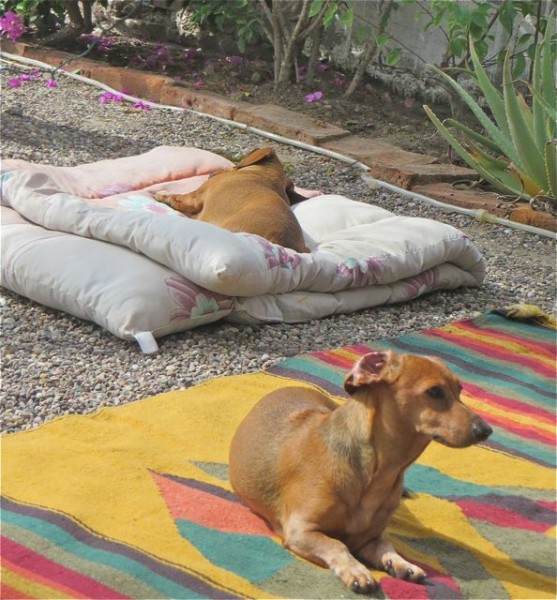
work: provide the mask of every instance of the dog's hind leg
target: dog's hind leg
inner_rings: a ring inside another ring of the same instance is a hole
[[[398,554],[390,541],[381,538],[371,541],[358,552],[358,556],[368,564],[375,568],[385,571],[394,577],[420,583],[424,581],[427,575],[421,568],[407,561]]]
[[[195,191],[187,194],[174,194],[164,191],[159,191],[154,196],[156,200],[167,205],[176,210],[190,216],[198,214],[203,209],[203,202]]]

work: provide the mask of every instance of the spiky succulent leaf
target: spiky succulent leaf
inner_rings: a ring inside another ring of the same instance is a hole
[[[497,124],[506,137],[510,139],[510,131],[503,98],[502,94],[495,88],[486,72],[483,68],[477,54],[474,44],[471,44],[470,51],[472,61],[474,68],[474,75],[493,115]]]
[[[496,125],[468,92],[457,82],[438,68],[434,67],[437,73],[450,85],[451,85],[474,114],[486,132],[499,147],[502,154],[506,155],[511,161],[516,162],[519,158],[514,147],[512,139],[501,130]]]
[[[543,149],[537,146],[529,125],[531,119],[528,114],[529,110],[525,103],[521,103],[514,87],[510,68],[509,53],[507,53],[503,67],[503,96],[512,138],[519,158],[511,161],[522,171],[529,173],[531,179],[535,181],[541,189],[547,189],[547,180],[544,165]]]
[[[464,147],[436,116],[429,106],[425,105],[423,107],[426,113],[441,134],[467,164],[488,182],[501,191],[519,196],[523,195],[523,189],[517,179],[510,176],[506,168],[495,170],[493,163],[487,164],[483,164],[468,151]]]

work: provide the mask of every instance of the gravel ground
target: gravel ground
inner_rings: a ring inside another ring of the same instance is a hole
[[[60,77],[56,88],[46,88],[42,79],[11,89],[4,84],[13,74],[3,72],[2,121],[2,156],[58,165],[70,165],[141,153],[161,144],[195,146],[235,158],[258,146],[272,145],[292,170],[291,177],[302,187],[332,191],[386,208],[398,214],[433,218],[454,225],[468,234],[482,251],[488,266],[486,283],[479,289],[465,289],[449,292],[437,292],[407,304],[376,308],[295,325],[278,324],[249,327],[220,323],[160,339],[161,352],[153,356],[142,355],[134,344],[119,339],[95,325],[39,305],[6,290],[2,290],[2,432],[25,430],[61,414],[93,412],[100,407],[123,404],[154,394],[187,387],[213,377],[255,371],[299,353],[357,343],[369,344],[376,340],[433,327],[515,302],[535,303],[546,311],[555,312],[555,243],[550,239],[504,227],[474,222],[465,216],[441,211],[395,194],[368,188],[355,168],[308,151],[279,144],[191,113],[166,110],[139,111],[119,104],[103,105],[97,101],[100,90]]]

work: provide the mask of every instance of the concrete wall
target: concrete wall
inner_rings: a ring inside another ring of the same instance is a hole
[[[417,22],[416,15],[419,9],[415,4],[399,5],[399,10],[392,11],[386,31],[404,44],[402,57],[396,68],[382,66],[380,61],[376,61],[367,68],[369,74],[392,86],[396,93],[411,96],[418,95],[430,102],[445,98],[445,92],[434,85],[433,80],[428,74],[427,63],[439,66],[444,58],[447,47],[447,39],[440,28],[424,31],[424,26],[428,19],[424,17]],[[327,51],[338,68],[352,70],[357,63],[357,58],[361,52],[362,43],[357,40],[356,32],[362,27],[372,35],[376,35],[376,30],[367,22],[379,23],[379,4],[377,0],[358,0],[353,4],[355,11],[354,25],[348,29],[337,24],[335,34],[330,36]],[[503,28],[496,23],[493,29],[494,39],[491,45],[490,54],[513,45],[518,36],[525,32],[533,32],[533,25],[524,19],[520,24],[517,32],[511,41]],[[494,80],[500,79],[497,67],[491,69]],[[547,2],[544,6],[545,13],[549,14],[552,2]],[[465,4],[470,0],[454,0]]]

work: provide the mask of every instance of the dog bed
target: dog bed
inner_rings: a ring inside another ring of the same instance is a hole
[[[212,225],[187,218],[152,198],[157,190],[184,193],[197,188],[214,171],[232,166],[229,160],[201,149],[161,146],[144,154],[72,167],[38,165],[19,160],[5,160],[2,166],[2,286],[38,302],[94,322],[125,339],[136,339],[145,352],[157,350],[156,338],[225,318],[239,323],[298,322],[379,305],[407,301],[434,290],[481,285],[486,269],[478,249],[461,231],[435,220],[397,216],[386,210],[334,194],[300,193],[313,197],[293,207],[312,253],[300,254],[271,243],[255,235],[232,233]]]

